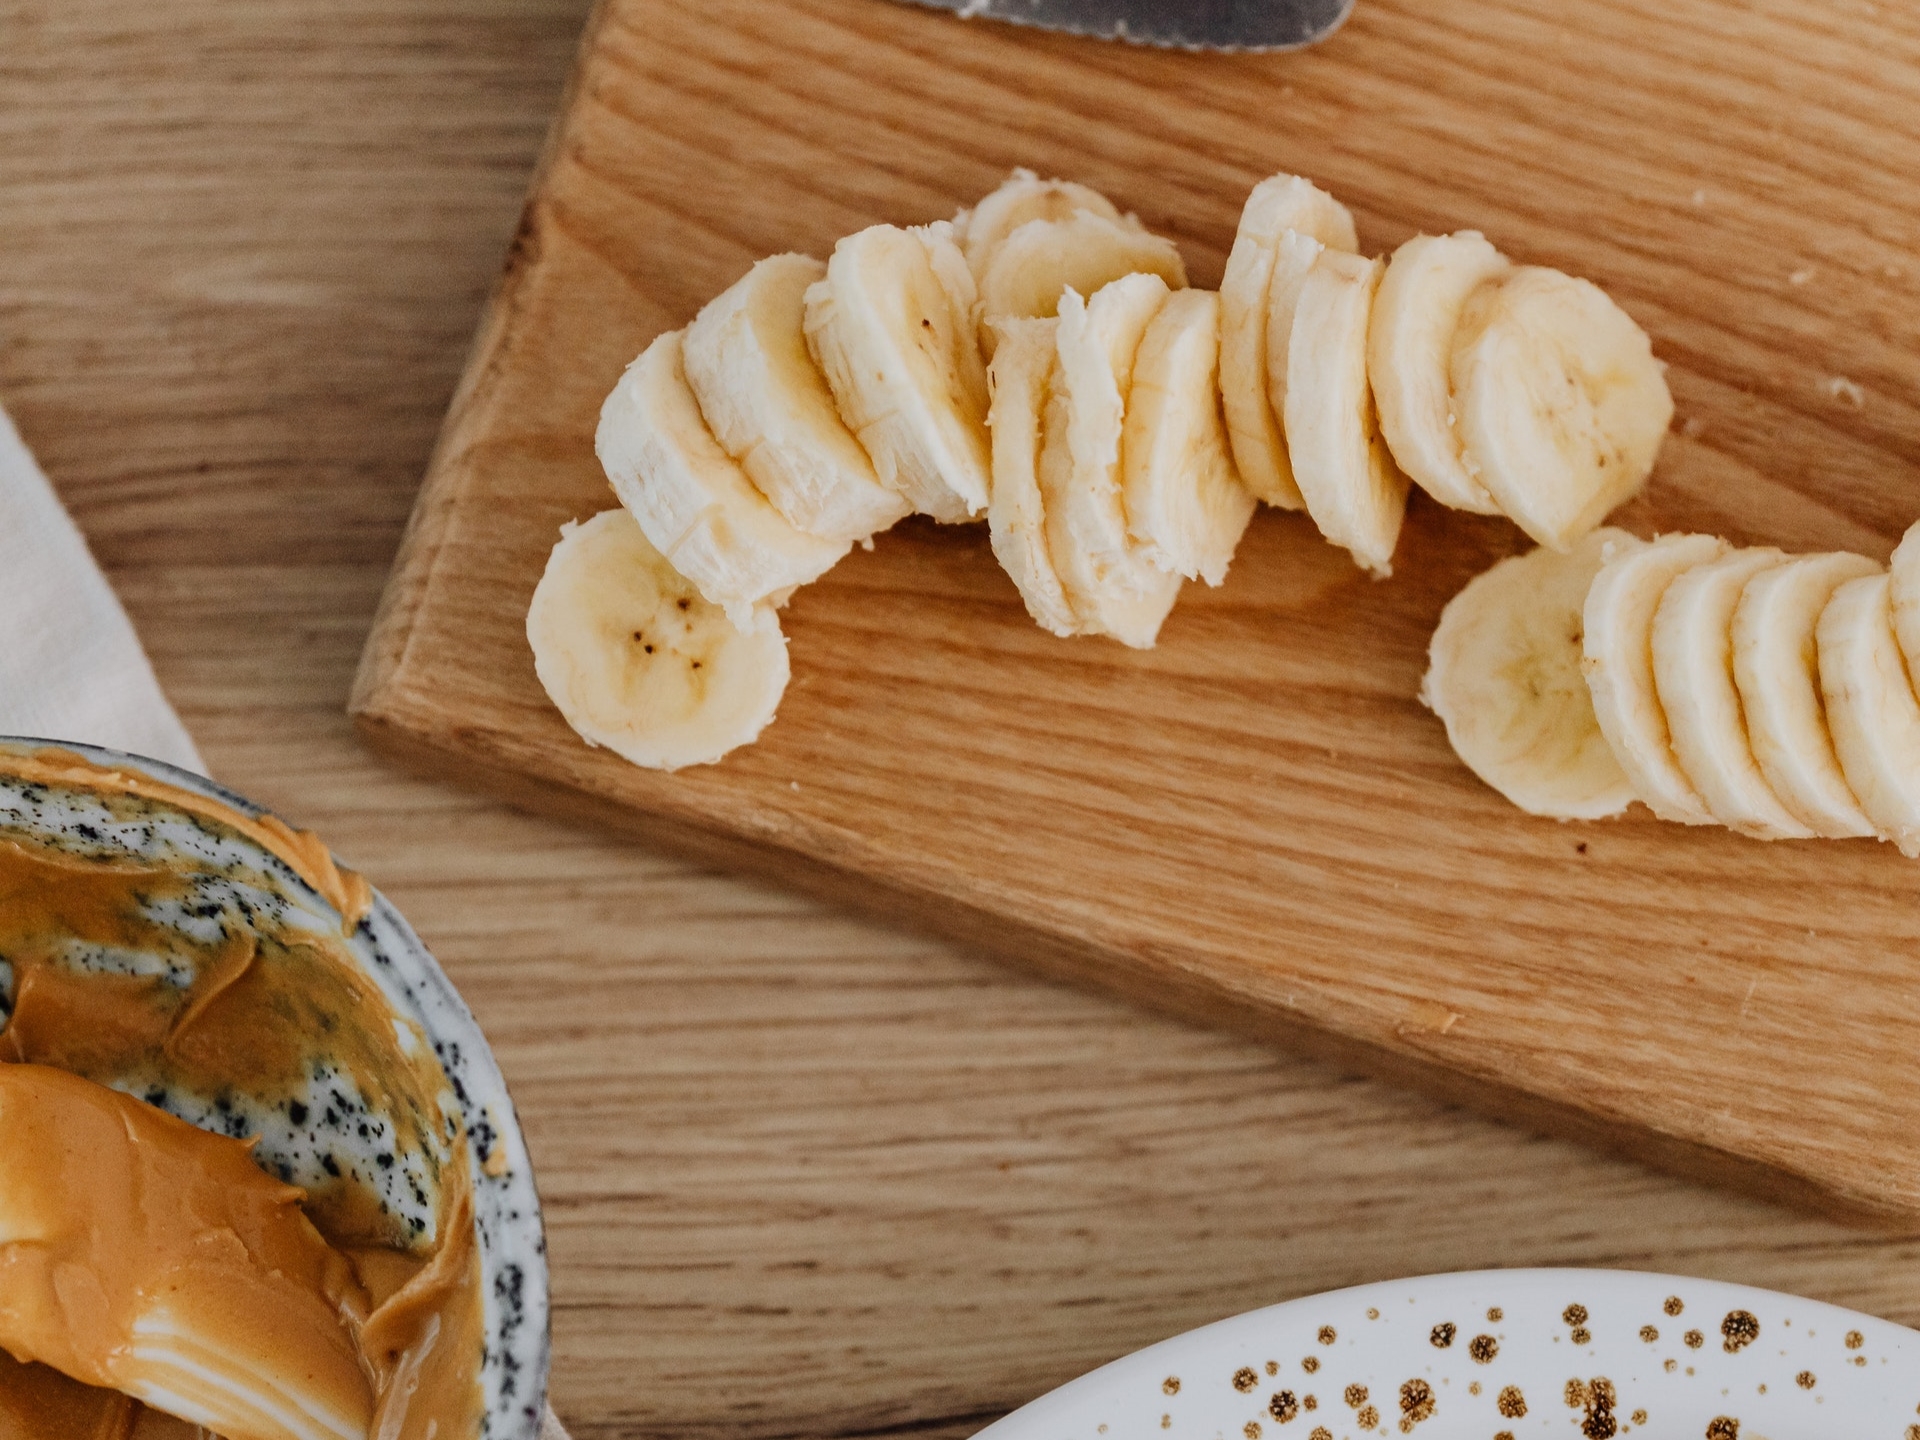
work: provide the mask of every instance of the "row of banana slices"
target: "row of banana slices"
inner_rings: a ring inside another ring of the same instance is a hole
[[[1306,511],[1324,534],[1377,574],[1388,574],[1411,479],[1448,506],[1511,516],[1542,544],[1565,549],[1644,482],[1673,410],[1645,334],[1596,287],[1549,270],[1513,266],[1478,234],[1415,238],[1386,261],[1360,259],[1350,212],[1303,178],[1276,175],[1251,192],[1219,292],[1189,289],[1178,249],[1086,186],[1019,173],[957,220],[913,228],[876,225],[840,241],[827,264],[796,253],[764,259],[681,330],[660,336],[625,372],[603,406],[595,447],[622,508],[562,534],[528,615],[540,680],[576,731],[640,764],[669,769],[712,760],[758,735],[788,680],[777,611],[789,595],[908,514],[988,522],[993,548],[1037,622],[1057,635],[1096,634],[1151,647],[1185,579],[1219,584],[1259,500]]]
[[[1442,718],[1457,754],[1487,783],[1528,812],[1567,820],[1616,816],[1637,799],[1663,819],[1694,825],[1719,824],[1759,839],[1879,837],[1920,858],[1920,704],[1912,677],[1920,672],[1920,527],[1917,523],[1886,565],[1844,552],[1791,556],[1769,547],[1738,548],[1710,535],[1677,533],[1646,542],[1611,528],[1595,531],[1564,554],[1542,549],[1494,565],[1450,601],[1433,638],[1423,698]]]

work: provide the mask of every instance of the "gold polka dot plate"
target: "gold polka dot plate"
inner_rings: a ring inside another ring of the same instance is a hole
[[[1606,1440],[1638,1434],[1662,1440],[1920,1440],[1920,1332],[1822,1303],[1730,1284],[1624,1271],[1518,1270],[1444,1275],[1358,1287],[1257,1310],[1167,1340],[1072,1382],[982,1431],[977,1440],[1354,1440],[1369,1436],[1416,1436],[1420,1440]]]

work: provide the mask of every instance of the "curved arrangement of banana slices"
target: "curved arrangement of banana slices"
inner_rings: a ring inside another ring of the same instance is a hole
[[[539,679],[569,725],[591,745],[604,746],[639,766],[669,770],[716,761],[731,749],[754,740],[771,720],[790,677],[786,643],[772,606],[756,607],[744,627],[707,599],[650,543],[631,513],[619,508],[565,527],[532,598],[526,628]]]
[[[1591,532],[1565,553],[1543,548],[1493,567],[1450,601],[1435,634],[1423,699],[1442,716],[1457,753],[1480,778],[1530,813],[1577,820],[1616,814],[1638,799],[1665,820],[1721,825],[1760,840],[1877,837],[1920,859],[1920,524],[1914,525],[1886,567],[1848,552],[1789,556],[1769,547],[1736,548],[1713,536],[1676,534],[1645,542],[1611,529]]]
[[[1371,572],[1388,575],[1411,483],[1456,508],[1508,515],[1549,548],[1568,550],[1646,478],[1672,408],[1644,334],[1595,287],[1554,272],[1512,265],[1477,233],[1413,239],[1387,261],[1361,258],[1352,214],[1305,178],[1277,174],[1249,194],[1219,293],[1190,289],[1179,249],[1091,187],[1022,170],[953,221],[869,227],[839,241],[828,260],[788,253],[761,260],[680,330],[658,337],[622,376],[602,407],[595,449],[632,526],[620,533],[609,515],[562,533],[528,617],[538,674],[564,716],[589,740],[659,769],[709,761],[760,733],[787,680],[776,609],[849,552],[912,513],[950,524],[985,518],[994,551],[1036,622],[1055,635],[1101,635],[1151,647],[1186,580],[1220,585],[1259,500],[1299,510]],[[668,602],[683,622],[674,650],[649,650]],[[1784,830],[1783,811],[1753,800],[1754,824]],[[1781,711],[1782,746],[1804,729],[1804,715]],[[1768,752],[1739,783],[1790,761]],[[1820,824],[1840,825],[1829,793]]]

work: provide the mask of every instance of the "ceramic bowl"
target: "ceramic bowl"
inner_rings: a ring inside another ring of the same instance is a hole
[[[347,942],[350,952],[400,1015],[415,1020],[432,1043],[467,1125],[467,1148],[482,1269],[486,1350],[482,1371],[485,1411],[479,1440],[537,1440],[549,1363],[548,1278],[543,1225],[528,1154],[502,1075],[474,1018],[431,954],[393,906],[375,891],[370,912]],[[236,864],[252,876],[268,876],[272,894],[249,881],[246,903],[273,906],[294,923],[322,923],[338,934],[338,913],[277,857],[241,837],[217,838],[187,820],[127,822],[78,792],[53,791],[0,775],[0,836],[12,830],[107,857],[164,859],[169,852],[190,854],[202,865]],[[145,775],[258,817],[264,809],[198,776],[164,763],[63,741],[53,748],[83,756],[99,766]],[[313,1142],[274,1112],[243,1116],[247,1133],[260,1136],[260,1150],[299,1179]],[[209,1115],[189,1113],[198,1100],[178,1093],[166,1097],[166,1108],[210,1129]],[[51,742],[0,738],[7,749],[38,749]]]
[[[1518,1440],[1548,1436],[1603,1440],[1639,1434],[1650,1440],[1920,1440],[1920,1332],[1814,1301],[1723,1283],[1617,1271],[1534,1270],[1467,1273],[1375,1284],[1260,1309],[1165,1341],[1074,1381],[982,1431],[977,1440],[1352,1440],[1368,1435],[1417,1436],[1421,1440]]]

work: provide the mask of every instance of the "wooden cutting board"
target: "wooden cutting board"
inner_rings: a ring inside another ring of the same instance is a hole
[[[1899,5],[1811,7],[1773,0],[1367,0],[1339,37],[1300,56],[1198,56],[1102,45],[868,0],[603,0],[502,282],[454,403],[365,656],[352,707],[369,742],[441,774],[804,886],[986,946],[1010,959],[1382,1072],[1496,1112],[1627,1148],[1657,1162],[1905,1226],[1920,1218],[1920,867],[1871,842],[1766,845],[1646,819],[1566,826],[1520,815],[1460,766],[1416,694],[1436,615],[1467,578],[1522,544],[1510,526],[1414,502],[1391,581],[1368,580],[1298,516],[1263,511],[1220,590],[1189,586],[1152,653],[1043,634],[993,562],[983,528],[904,524],[796,596],[785,616],[795,677],[775,725],[721,765],[666,777],[580,743],[543,698],[523,636],[523,611],[560,524],[614,503],[591,451],[597,406],[627,360],[769,252],[829,249],[859,226],[948,216],[1019,164],[1093,183],[1181,243],[1196,284],[1216,285],[1246,190],[1276,169],[1310,174],[1356,210],[1364,249],[1384,251],[1416,232],[1480,227],[1513,256],[1595,278],[1642,321],[1668,363],[1680,414],[1650,491],[1620,516],[1641,534],[1687,526],[1798,549],[1846,546],[1880,556],[1920,510],[1920,268],[1911,177],[1920,172],[1920,20]]]

